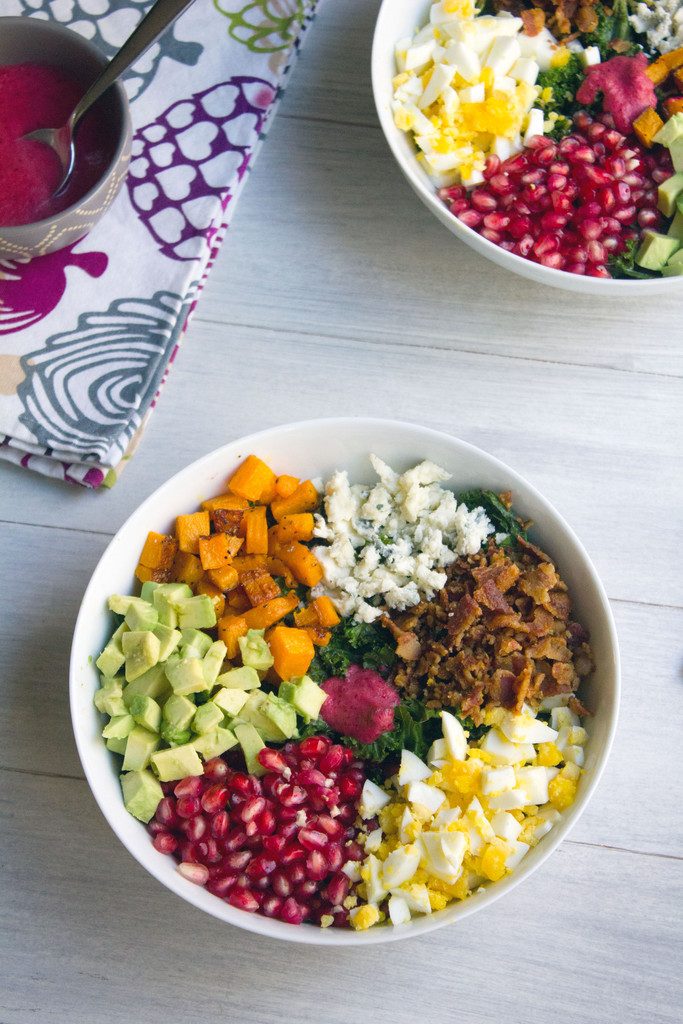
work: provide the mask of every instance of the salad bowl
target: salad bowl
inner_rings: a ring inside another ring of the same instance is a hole
[[[417,28],[429,23],[431,3],[426,0],[383,0],[375,26],[371,62],[372,87],[376,109],[382,130],[398,167],[415,193],[437,219],[460,240],[480,255],[506,269],[538,283],[574,291],[614,298],[627,297],[647,298],[659,294],[676,292],[683,295],[683,276],[653,277],[643,280],[588,276],[557,269],[531,261],[503,248],[484,237],[453,214],[439,197],[437,187],[417,158],[418,152],[411,132],[400,130],[393,117],[394,81],[397,74],[396,45],[399,40],[412,37]]]
[[[142,503],[113,538],[95,570],[84,595],[75,628],[70,663],[70,699],[73,728],[82,765],[93,795],[113,831],[135,859],[157,880],[182,899],[222,921],[273,938],[313,944],[353,946],[413,937],[449,924],[456,924],[470,914],[486,908],[538,869],[574,825],[594,791],[607,760],[617,721],[619,697],[619,659],[615,626],[604,589],[580,541],[562,517],[534,487],[500,461],[473,446],[448,435],[410,423],[375,419],[335,418],[279,426],[227,444],[179,472]],[[379,927],[362,932],[349,929],[297,926],[239,910],[183,877],[172,858],[155,850],[145,826],[126,811],[121,795],[115,757],[101,740],[101,717],[92,702],[99,680],[92,655],[103,647],[111,627],[107,604],[109,594],[129,592],[137,557],[149,530],[170,530],[177,514],[188,511],[221,489],[239,461],[251,451],[286,473],[328,477],[339,467],[347,468],[356,481],[369,479],[369,449],[401,471],[423,459],[431,459],[452,474],[447,486],[459,491],[474,486],[513,493],[518,512],[535,523],[530,533],[535,543],[557,554],[557,566],[575,598],[576,612],[589,629],[596,668],[581,693],[592,714],[585,725],[589,735],[586,760],[575,801],[555,829],[536,846],[512,875],[445,909],[398,927]]]

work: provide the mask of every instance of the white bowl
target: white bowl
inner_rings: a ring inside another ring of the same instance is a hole
[[[466,443],[439,432],[407,423],[386,420],[341,418],[310,421],[274,428],[228,444],[197,461],[166,482],[138,508],[116,534],[102,557],[85,592],[75,628],[70,665],[70,697],[73,728],[82,765],[95,798],[116,835],[142,866],[177,895],[221,920],[264,935],[306,943],[345,946],[384,942],[431,931],[486,907],[531,874],[559,844],[585,808],[603,770],[615,730],[619,696],[619,663],[616,631],[605,592],[586,553],[572,530],[535,488],[495,458]],[[512,875],[482,892],[433,915],[416,919],[404,928],[382,927],[363,932],[290,925],[236,909],[178,875],[174,859],[155,850],[145,827],[126,812],[121,796],[116,761],[101,739],[102,718],[93,706],[93,695],[99,684],[93,658],[101,649],[113,628],[106,601],[111,593],[132,591],[134,567],[148,530],[170,531],[176,514],[193,511],[201,500],[219,492],[240,459],[253,451],[280,472],[309,477],[326,477],[337,468],[347,468],[353,481],[371,481],[372,473],[367,456],[371,450],[400,471],[427,457],[453,473],[452,486],[457,490],[476,486],[513,492],[516,510],[537,523],[532,537],[555,558],[574,598],[577,617],[590,630],[597,668],[582,694],[593,714],[587,725],[589,736],[586,765],[575,802],[560,824],[526,858]]]
[[[396,76],[395,45],[400,38],[410,35],[429,20],[430,0],[383,0],[375,27],[371,62],[373,95],[382,130],[399,167],[418,196],[438,219],[463,242],[498,265],[537,282],[569,290],[612,297],[637,296],[646,298],[658,293],[669,293],[683,286],[683,277],[655,278],[648,280],[602,279],[573,274],[548,268],[501,249],[458,220],[438,197],[434,184],[418,162],[411,135],[398,129],[394,123],[392,109],[392,79]]]

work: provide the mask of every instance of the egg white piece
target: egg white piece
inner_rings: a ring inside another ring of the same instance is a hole
[[[444,802],[446,798],[444,792],[434,786],[431,786],[421,781],[411,783],[408,787],[406,795],[408,801],[416,807],[423,808],[428,811],[430,816],[434,814]]]
[[[514,816],[504,811],[499,811],[491,818],[491,825],[497,837],[507,841],[512,841],[516,840],[522,830],[522,824],[515,819]]]
[[[510,766],[496,768],[488,768],[483,770],[481,778],[481,790],[484,795],[491,795],[501,793],[514,788],[516,784],[516,780],[514,769]]]
[[[420,859],[420,851],[416,844],[399,847],[387,856],[383,866],[382,883],[387,890],[394,889],[410,881],[419,867]]]
[[[371,853],[364,863],[364,872],[366,868],[368,876],[365,882],[368,902],[373,903],[379,903],[387,894],[387,890],[383,884],[383,864]]]
[[[431,914],[431,906],[427,886],[421,883],[411,883],[403,886],[394,893],[404,898],[411,912],[416,913],[427,914]]]
[[[526,761],[533,760],[536,755],[533,745],[526,743],[511,743],[498,728],[491,728],[480,745],[481,749],[490,755],[496,764],[503,765],[514,765]]]
[[[394,926],[398,926],[409,923],[411,919],[411,912],[407,901],[403,896],[395,895],[391,895],[388,901],[388,911],[391,922]]]
[[[411,751],[404,749],[401,754],[400,768],[398,774],[398,782],[401,786],[420,781],[429,778],[432,773],[429,767]]]
[[[368,819],[373,817],[384,807],[389,803],[391,799],[390,795],[385,792],[377,785],[370,780],[366,780],[363,787],[359,809],[360,814],[363,819]]]
[[[452,759],[458,761],[463,761],[466,759],[468,747],[467,737],[460,721],[452,714],[446,711],[441,711],[441,720],[443,735],[447,749]]]

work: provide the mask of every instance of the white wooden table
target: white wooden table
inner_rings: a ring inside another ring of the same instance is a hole
[[[0,1024],[177,1024],[189,1020],[349,1024],[353,1021],[580,1024],[659,1024],[681,1020],[680,958],[682,875],[680,753],[683,731],[681,562],[683,347],[680,304],[674,299],[616,304],[544,289],[487,264],[453,239],[414,198],[394,167],[374,117],[368,75],[370,40],[378,0],[326,0],[143,443],[113,492],[90,494],[0,464],[1,646],[0,695]],[[109,830],[89,793],[73,745],[67,704],[67,662],[73,623],[85,584],[109,538],[145,496],[177,469],[233,437],[292,419],[345,413],[394,416],[441,428],[482,446],[524,474],[552,500],[579,532],[604,580],[617,619],[624,667],[624,694],[617,743],[599,791],[571,837],[534,877],[487,912],[423,939],[344,953],[267,942],[217,923],[166,892],[131,859]]]

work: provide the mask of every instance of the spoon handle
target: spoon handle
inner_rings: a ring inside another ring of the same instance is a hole
[[[86,112],[100,97],[156,40],[195,0],[157,0],[135,30],[81,99],[70,117],[70,126],[72,131]]]

